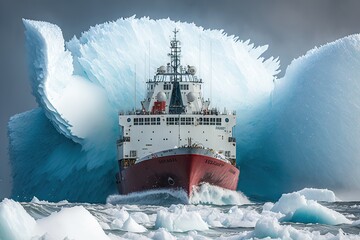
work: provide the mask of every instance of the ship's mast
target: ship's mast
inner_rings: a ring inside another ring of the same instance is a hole
[[[171,100],[170,98],[169,113],[172,114],[180,114],[184,112],[185,112],[185,107],[183,104],[180,88],[179,82],[183,81],[182,80],[182,74],[177,71],[180,67],[180,61],[181,51],[180,42],[176,37],[176,33],[177,35],[178,31],[175,27],[174,33],[174,37],[172,41],[171,39],[170,45],[171,51],[169,55],[171,60],[171,66],[173,74],[171,81],[173,86],[172,91]]]

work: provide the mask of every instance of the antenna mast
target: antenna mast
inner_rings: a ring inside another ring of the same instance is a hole
[[[137,79],[136,72],[136,63],[134,67],[135,71],[134,69],[135,72],[134,77],[134,112],[136,112],[136,93],[137,95],[136,90],[136,77]]]
[[[182,80],[182,75],[181,71],[179,74],[178,70],[180,66],[180,60],[181,52],[180,41],[176,39],[178,31],[175,27],[174,33],[174,37],[172,41],[171,39],[170,45],[171,51],[169,55],[170,56],[172,73],[171,80],[173,84],[172,92],[170,102],[169,109],[169,113],[172,114],[180,114],[184,112],[185,110],[184,111],[185,106],[184,106],[181,94],[179,81],[180,83]]]

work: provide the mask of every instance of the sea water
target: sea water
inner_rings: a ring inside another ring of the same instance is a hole
[[[65,201],[55,203],[39,200],[35,198],[30,202],[18,202],[6,199],[0,203],[0,239],[150,239],[279,239],[360,239],[360,202],[341,202],[330,190],[312,189],[306,189],[293,193],[285,194],[276,202],[261,202],[247,199],[242,193],[221,189],[207,184],[195,190],[194,196],[188,199],[184,191],[156,190],[140,193],[135,193],[125,196],[113,195],[108,197],[106,204],[73,203]]]

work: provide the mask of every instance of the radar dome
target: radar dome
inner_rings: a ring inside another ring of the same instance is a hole
[[[187,95],[187,98],[188,102],[194,102],[196,98],[195,94],[193,92],[189,92]]]
[[[167,71],[166,70],[165,66],[161,66],[157,69],[157,73],[162,74],[163,74]]]
[[[191,75],[195,75],[196,71],[196,68],[193,66],[188,66],[188,71]]]
[[[166,101],[166,94],[163,92],[159,92],[156,97],[157,100],[161,102]]]

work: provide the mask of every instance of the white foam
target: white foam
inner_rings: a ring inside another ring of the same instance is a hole
[[[182,190],[164,189],[155,189],[151,190],[139,192],[135,192],[125,195],[111,195],[107,197],[107,203],[114,204],[124,204],[128,203],[137,204],[149,204],[158,205],[176,203],[188,203],[189,201],[186,192]]]
[[[244,194],[238,191],[234,191],[211,185],[207,183],[205,183],[198,186],[193,187],[193,191],[189,201],[192,204],[203,204],[226,205],[239,205],[251,203]]]

